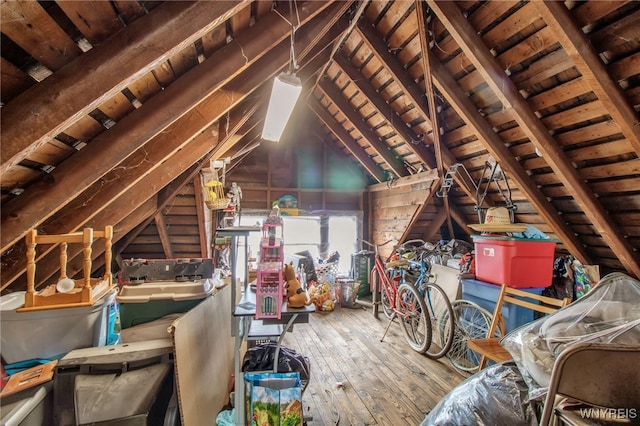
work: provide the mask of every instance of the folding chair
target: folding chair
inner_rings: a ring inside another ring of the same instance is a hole
[[[553,417],[568,424],[593,424],[590,422],[617,421],[629,424],[637,424],[640,418],[640,344],[628,345],[613,343],[587,343],[574,344],[565,349],[555,360],[540,422],[541,426],[548,426]],[[582,405],[569,404],[565,397]]]
[[[495,307],[492,320],[486,338],[482,339],[471,339],[467,341],[467,347],[482,356],[478,369],[484,368],[488,359],[498,363],[511,360],[512,356],[505,348],[501,346],[499,337],[494,337],[499,324],[503,324],[504,320],[502,314],[503,305],[506,303],[517,305],[538,312],[546,314],[550,314],[570,303],[570,299],[566,298],[562,300],[530,293],[519,289],[509,287],[503,284],[500,291]]]

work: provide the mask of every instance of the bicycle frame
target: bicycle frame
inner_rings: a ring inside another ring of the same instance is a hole
[[[378,316],[378,308],[379,304],[376,299],[379,293],[383,291],[385,294],[388,300],[392,302],[392,309],[395,313],[399,313],[396,308],[397,285],[393,283],[387,273],[387,269],[376,249],[374,260],[374,266],[370,273],[370,282],[376,282],[382,288],[374,288],[373,295],[373,300],[374,316]],[[374,275],[376,272],[380,280],[374,279]]]
[[[383,292],[391,304],[391,308],[394,314],[399,315],[406,316],[406,313],[402,312],[397,309],[396,302],[398,283],[394,283],[387,272],[388,266],[384,262],[379,254],[378,247],[384,245],[389,244],[390,240],[378,245],[369,242],[365,240],[360,240],[364,243],[374,248],[374,265],[370,272],[370,282],[378,284],[373,289],[373,313],[375,317],[378,317],[380,301],[376,299]],[[374,275],[380,276],[379,281],[376,279]]]
[[[424,353],[430,347],[432,334],[431,325],[426,316],[427,308],[423,298],[412,285],[400,282],[387,274],[387,270],[408,265],[408,261],[404,260],[390,262],[385,265],[378,251],[378,245],[362,240],[361,241],[375,248],[374,265],[371,272],[371,280],[374,285],[373,292],[373,313],[377,318],[380,303],[376,300],[380,291],[381,298],[386,297],[386,302],[382,301],[383,308],[390,320],[380,340],[383,340],[392,322],[398,317],[406,339],[412,349],[420,353]]]

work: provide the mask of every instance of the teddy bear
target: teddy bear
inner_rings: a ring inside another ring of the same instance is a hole
[[[285,281],[285,285],[287,301],[287,307],[294,308],[298,308],[309,305],[313,302],[308,297],[306,291],[302,287],[299,281],[296,277],[295,271],[293,267],[293,262],[284,265],[283,276]]]

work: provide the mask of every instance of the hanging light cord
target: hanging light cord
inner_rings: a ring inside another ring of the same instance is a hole
[[[295,52],[295,33],[297,29],[300,25],[300,21],[299,12],[297,6],[297,2],[294,0],[289,0],[290,16],[291,20],[289,20],[282,15],[277,9],[271,9],[278,15],[286,22],[291,26],[290,47],[290,55],[289,68],[288,72],[293,75],[299,67],[296,57]],[[293,7],[295,3],[296,18],[298,25],[294,25],[294,18]]]
[[[293,23],[293,4],[295,3],[296,14],[298,22],[298,27],[300,22],[299,17],[297,5],[294,0],[290,0],[289,3],[291,22],[290,21],[291,27],[291,39],[290,56],[289,73],[294,74],[296,69],[298,69],[298,64],[296,59],[295,50],[295,34],[297,27]]]

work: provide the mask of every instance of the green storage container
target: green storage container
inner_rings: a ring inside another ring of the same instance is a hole
[[[364,250],[351,255],[351,277],[356,281],[360,281],[360,284],[357,295],[358,298],[366,297],[372,294],[369,280],[370,272],[375,263],[374,252]]]
[[[155,320],[169,314],[186,312],[194,307],[213,292],[214,286],[211,280],[206,279],[193,282],[160,282],[146,283],[136,286],[126,285],[121,288],[117,298],[120,309],[120,322],[123,329]]]

